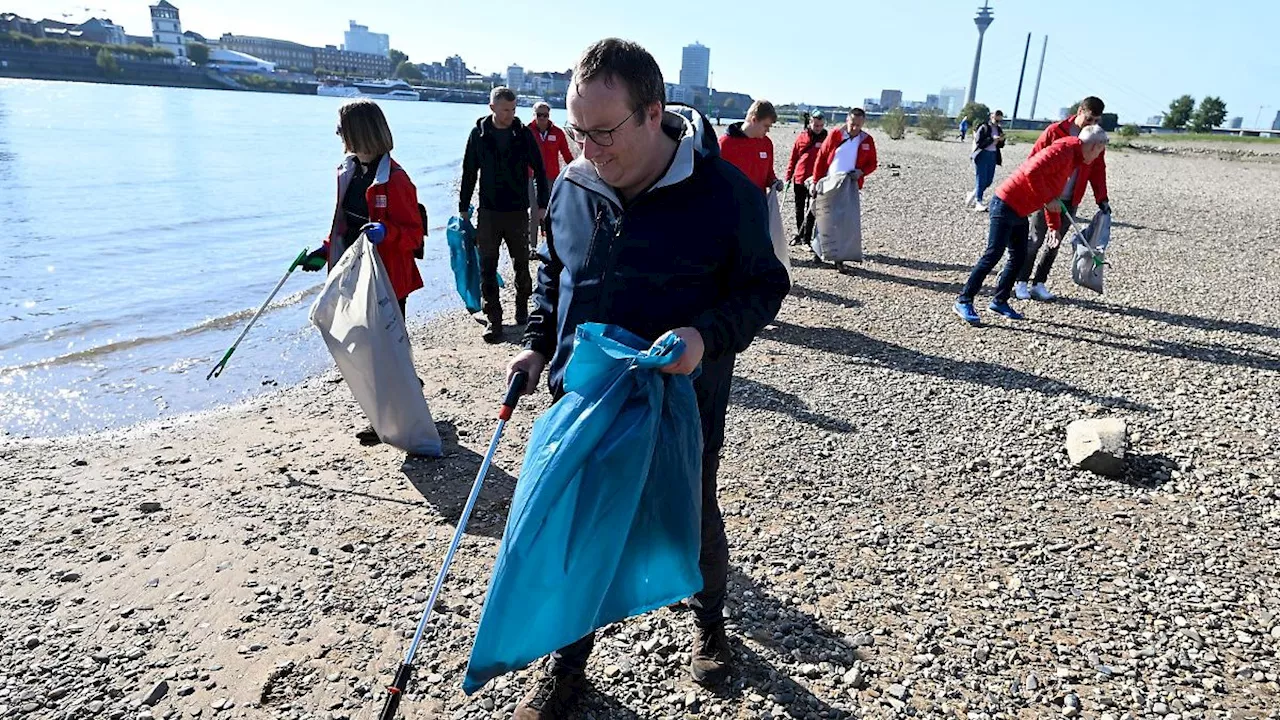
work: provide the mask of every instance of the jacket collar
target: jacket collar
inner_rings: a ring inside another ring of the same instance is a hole
[[[696,161],[705,158],[718,156],[718,144],[707,120],[701,113],[692,107],[679,105],[667,105],[662,119],[663,131],[679,143],[675,155],[666,172],[646,193],[683,182],[692,176]],[[621,208],[624,204],[614,189],[602,180],[591,163],[582,154],[566,167],[565,176],[574,183],[608,198]]]
[[[482,137],[488,134],[502,131],[517,132],[523,127],[523,123],[518,116],[513,119],[512,125],[507,128],[497,128],[493,121],[491,114],[478,119],[476,123]]]
[[[748,139],[748,137],[742,129],[744,123],[740,122],[733,123],[729,126],[726,134],[730,137],[742,139]]]
[[[393,163],[389,153],[382,155],[378,165],[372,185],[378,185],[388,183]],[[348,179],[354,175],[358,162],[357,157],[353,154],[347,154],[339,168],[340,179]]]

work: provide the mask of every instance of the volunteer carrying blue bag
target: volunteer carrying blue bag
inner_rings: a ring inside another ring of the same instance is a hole
[[[455,277],[455,286],[468,311],[475,314],[481,310],[480,275],[480,261],[478,247],[475,239],[476,231],[470,220],[470,212],[466,217],[458,216],[451,217],[447,224],[446,235],[450,258],[450,265]],[[499,288],[504,285],[501,275],[497,277]]]
[[[704,586],[698,563],[700,547],[702,430],[692,376],[664,374],[660,369],[679,360],[685,343],[671,333],[652,344],[617,326],[585,323],[578,327],[564,378],[565,395],[534,424],[464,681],[464,691],[471,694],[495,677],[523,667],[605,625],[670,604],[695,594]]]

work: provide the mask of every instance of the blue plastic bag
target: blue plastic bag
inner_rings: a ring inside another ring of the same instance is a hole
[[[703,586],[698,561],[700,546],[702,434],[697,401],[690,377],[664,374],[658,369],[675,361],[685,349],[682,341],[670,334],[653,345],[616,326],[584,324],[577,329],[574,348],[565,373],[566,394],[535,422],[480,620],[463,688],[470,695],[496,676],[519,669],[605,625],[690,597]]]
[[[476,231],[470,220],[470,212],[466,217],[452,216],[447,225],[446,235],[449,249],[450,262],[455,278],[456,289],[469,312],[475,313],[483,309],[480,288],[480,258],[475,238]],[[499,288],[504,285],[501,275],[497,274]]]

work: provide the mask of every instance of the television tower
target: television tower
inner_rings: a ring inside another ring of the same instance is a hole
[[[982,51],[983,39],[986,30],[992,23],[994,18],[989,5],[989,0],[984,0],[984,6],[978,10],[978,13],[974,20],[979,32],[979,39],[976,52],[971,79],[968,90],[967,102],[970,103],[975,101]]]

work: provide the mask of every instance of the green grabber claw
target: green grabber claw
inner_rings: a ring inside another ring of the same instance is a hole
[[[219,376],[240,343],[269,305],[286,281],[292,272],[304,262],[309,252],[308,248],[304,248],[289,266],[286,272],[266,299],[256,312],[237,338],[228,349],[223,356],[206,377],[207,381]]]

